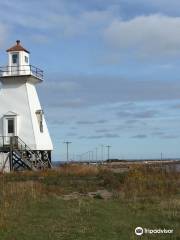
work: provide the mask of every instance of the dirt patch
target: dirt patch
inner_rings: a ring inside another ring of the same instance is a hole
[[[78,192],[74,192],[70,194],[68,194],[61,196],[57,196],[64,200],[70,200],[77,199],[83,197],[87,197],[99,199],[103,199],[106,200],[112,198],[112,194],[113,196],[112,192],[110,192],[105,189],[101,190],[98,190],[94,192],[90,192],[83,194]]]
[[[95,198],[99,198],[107,200],[108,199],[112,198],[112,192],[109,191],[105,189],[101,190],[98,190],[94,192],[89,192],[87,195],[90,197]]]

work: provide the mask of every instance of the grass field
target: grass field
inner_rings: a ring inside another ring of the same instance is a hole
[[[129,172],[119,173],[115,173],[103,167],[70,165],[57,170],[51,170],[43,172],[30,172],[5,174],[0,176],[0,239],[5,240],[43,240],[50,239],[54,240],[58,239],[67,240],[100,240],[163,239],[180,239],[180,177],[179,173],[173,172],[167,172],[161,169],[156,169],[148,167],[133,166]],[[154,229],[157,228],[175,229],[173,234],[148,234],[138,237],[134,234],[134,229],[138,226]]]

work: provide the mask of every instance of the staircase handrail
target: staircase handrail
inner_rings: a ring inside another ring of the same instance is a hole
[[[2,143],[3,145],[1,146],[5,147],[6,144],[5,143],[6,138],[9,138],[10,142],[9,146],[7,146],[13,149],[11,150],[15,149],[13,150],[19,150],[23,151],[23,150],[27,151],[31,154],[38,157],[37,163],[38,162],[39,162],[42,168],[43,167],[44,169],[45,165],[45,163],[46,162],[42,161],[41,157],[38,152],[38,151],[36,152],[29,147],[19,136],[11,136],[13,137],[7,136],[0,136],[1,139],[2,137]],[[48,164],[52,167],[52,165],[48,158],[47,160]]]
[[[30,151],[32,154],[36,154],[40,157],[39,154],[38,152],[36,153],[23,141],[19,136],[18,138],[25,146],[26,151],[27,149],[26,150],[26,146],[29,150],[28,151]],[[45,165],[45,164],[41,159],[41,157],[40,159],[41,163],[41,164]],[[48,158],[48,162],[51,167],[52,167],[52,165],[50,161],[49,160]],[[18,140],[18,142],[19,142],[19,141]]]

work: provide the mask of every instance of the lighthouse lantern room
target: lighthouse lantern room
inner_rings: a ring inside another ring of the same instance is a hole
[[[51,153],[53,149],[52,142],[48,130],[44,116],[44,112],[41,107],[36,90],[36,84],[43,82],[43,71],[36,67],[30,65],[29,55],[31,53],[22,46],[19,40],[17,40],[15,45],[7,50],[8,56],[8,65],[0,68],[0,80],[1,84],[0,95],[0,171],[22,170],[27,169],[34,170],[43,169],[51,166]]]

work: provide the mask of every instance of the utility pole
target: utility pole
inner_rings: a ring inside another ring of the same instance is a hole
[[[69,144],[73,143],[72,142],[66,141],[67,142],[63,142],[66,144],[67,148],[67,162],[69,162]]]
[[[98,159],[98,148],[96,146],[96,163]]]
[[[101,144],[101,159],[102,163],[104,159],[104,146],[105,145]]]
[[[107,160],[111,159],[110,158],[110,150],[111,146],[109,145],[105,146],[107,147]]]
[[[90,164],[91,157],[91,153],[92,152],[88,151],[88,158]]]
[[[92,162],[94,159],[94,155],[93,151],[91,151],[92,157]]]

